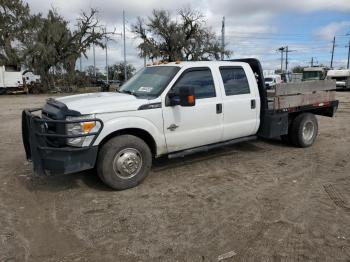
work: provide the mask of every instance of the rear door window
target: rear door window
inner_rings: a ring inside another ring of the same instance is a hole
[[[241,67],[220,67],[220,71],[224,85],[225,92],[226,96],[249,94],[250,92],[249,84],[244,69]]]

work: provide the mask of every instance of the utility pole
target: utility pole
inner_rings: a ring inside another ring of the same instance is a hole
[[[286,54],[285,69],[286,74],[288,70],[288,54],[289,50],[288,52],[288,46],[286,46],[285,49]]]
[[[105,47],[106,51],[105,49],[106,63],[106,75],[107,85],[109,81],[109,75],[108,60],[108,53],[107,49],[109,48],[107,46],[108,42],[107,33],[107,29],[105,26]]]
[[[287,45],[285,48],[286,55],[285,68],[286,74],[288,71],[288,63],[289,65],[288,57],[288,53],[297,51],[295,50],[289,50],[289,48]]]
[[[311,67],[313,67],[314,63],[314,57],[312,57],[311,60]]]
[[[345,47],[348,47],[348,54],[347,65],[347,69],[349,69],[350,55],[350,41],[349,39],[348,45]]]
[[[283,71],[283,65],[284,53],[285,47],[281,47],[277,50],[281,52],[281,74]]]
[[[127,79],[127,69],[126,52],[126,41],[125,30],[126,32],[125,27],[125,10],[123,10],[123,34],[124,50],[124,81],[128,80]]]
[[[224,15],[222,22],[221,40],[221,49],[222,47],[221,56],[221,60],[224,60],[224,56],[225,44],[225,17]]]
[[[95,44],[93,44],[93,59],[94,71],[94,75],[96,81],[96,66],[95,51]]]
[[[331,62],[330,67],[332,70],[333,66],[333,60],[334,56],[335,42],[335,37],[334,35],[333,42],[332,51]]]

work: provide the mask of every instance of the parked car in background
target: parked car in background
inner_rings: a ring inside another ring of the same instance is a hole
[[[343,70],[329,70],[327,73],[327,79],[332,80],[330,79],[336,80],[336,85],[337,89],[350,89],[350,69],[345,69]]]
[[[303,71],[303,75],[302,80],[305,81],[322,80],[324,80],[326,76],[327,72],[327,69],[324,67],[305,67]]]
[[[280,75],[269,75],[264,78],[265,82],[266,88],[269,89],[273,88],[277,84],[282,83],[282,79]]]
[[[35,75],[32,71],[27,70],[22,73],[23,79],[24,80],[26,84],[31,84],[40,83],[41,81],[41,77],[39,75]]]

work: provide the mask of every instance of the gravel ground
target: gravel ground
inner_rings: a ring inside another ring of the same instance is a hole
[[[350,261],[350,92],[339,92],[340,108],[335,118],[319,117],[319,136],[314,146],[306,149],[288,147],[277,140],[248,142],[181,159],[170,160],[162,159],[156,161],[149,177],[138,187],[125,191],[115,192],[106,187],[92,171],[72,175],[43,178],[34,177],[29,163],[25,161],[24,149],[21,142],[20,115],[23,108],[41,106],[48,96],[0,96],[0,103],[0,261],[218,261]]]

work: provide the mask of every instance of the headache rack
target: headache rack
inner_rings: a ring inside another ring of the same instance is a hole
[[[22,137],[27,159],[33,162],[34,172],[40,175],[49,175],[45,170],[50,169],[50,174],[61,173],[71,173],[78,169],[82,165],[86,165],[86,157],[91,156],[91,151],[98,150],[93,145],[98,136],[103,128],[103,122],[99,119],[95,118],[74,120],[57,120],[51,119],[45,116],[41,117],[34,112],[41,112],[43,108],[35,108],[22,111]],[[86,122],[92,121],[99,122],[100,126],[98,131],[86,134],[68,135],[64,133],[57,133],[49,129],[49,126],[58,125],[65,128],[67,124]],[[65,142],[68,138],[90,137],[88,136],[93,136],[93,138],[88,146],[78,147],[67,146]],[[85,158],[84,162],[69,163],[71,154],[80,157]],[[66,160],[66,166],[62,164],[62,160]],[[95,160],[91,159],[92,163],[94,165]],[[60,141],[60,143],[55,143],[55,140]]]

